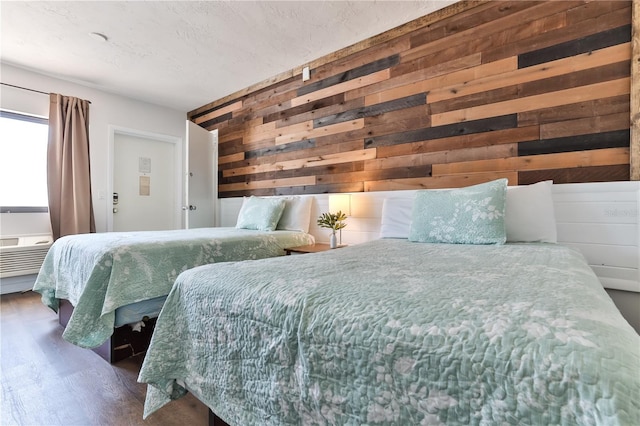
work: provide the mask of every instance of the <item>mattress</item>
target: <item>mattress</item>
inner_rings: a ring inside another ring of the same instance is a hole
[[[142,320],[146,317],[151,318],[156,318],[159,314],[166,300],[166,295],[154,298],[135,303],[130,304],[117,308],[115,311],[114,327],[120,327],[129,324],[134,324]]]
[[[380,240],[318,254],[204,266],[180,274],[158,319],[152,340],[138,379],[148,385],[144,416],[190,391],[229,424],[291,425],[314,424],[640,424],[640,338],[622,317],[579,252],[555,244],[510,244],[495,246],[411,243],[406,240]]]
[[[49,249],[32,290],[42,293],[42,302],[57,312],[59,299],[68,299],[75,308],[63,334],[64,339],[79,346],[90,348],[98,347],[112,335],[115,322],[115,311],[123,306],[168,295],[176,277],[182,272],[193,267],[211,263],[264,258],[284,255],[284,248],[313,243],[314,239],[310,234],[292,231],[276,231],[270,232],[231,228],[202,228],[183,230],[102,233],[67,236],[59,239]]]

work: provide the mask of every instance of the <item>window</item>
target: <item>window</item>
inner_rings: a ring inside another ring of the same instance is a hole
[[[48,119],[5,111],[0,111],[0,212],[48,212],[47,173]]]

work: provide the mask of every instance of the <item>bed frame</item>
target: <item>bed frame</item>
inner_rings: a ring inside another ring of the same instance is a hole
[[[114,363],[133,356],[145,353],[149,346],[153,331],[155,327],[156,318],[143,319],[145,325],[140,332],[134,331],[128,324],[114,329],[112,336],[102,345],[92,350],[109,363]],[[73,305],[66,299],[60,299],[58,312],[59,322],[65,328],[69,320],[74,309]]]

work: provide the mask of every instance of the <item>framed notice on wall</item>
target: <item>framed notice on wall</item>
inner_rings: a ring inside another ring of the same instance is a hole
[[[148,176],[140,176],[139,179],[139,195],[142,196],[149,196],[150,194],[150,177]]]
[[[139,157],[139,173],[150,173],[151,171],[151,158],[145,157]]]

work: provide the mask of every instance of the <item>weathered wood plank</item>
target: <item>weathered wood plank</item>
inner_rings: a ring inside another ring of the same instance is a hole
[[[578,55],[570,58],[560,59],[540,65],[533,65],[526,69],[516,69],[515,57],[509,59],[514,64],[514,70],[502,68],[505,72],[492,74],[486,73],[482,77],[448,86],[435,89],[429,92],[429,102],[433,103],[449,99],[466,96],[472,94],[481,93],[500,88],[572,73],[630,59],[631,49],[630,42],[615,46]],[[498,62],[501,64],[506,60],[502,60]]]
[[[396,54],[349,70],[306,85],[297,90],[297,96],[299,97],[342,83],[362,77],[393,67],[399,63],[399,55]]]
[[[364,170],[364,166],[363,161],[352,162],[336,164],[330,164],[299,169],[293,169],[272,171],[243,175],[220,177],[219,184],[243,183],[258,181],[264,181],[297,177],[306,176],[318,177],[333,174],[350,174]]]
[[[405,132],[369,138],[365,139],[365,147],[376,147],[407,143],[435,139],[439,139],[458,135],[488,132],[517,127],[517,117],[515,114],[507,115],[457,123],[435,127],[424,128]]]
[[[320,110],[326,107],[338,105],[344,102],[344,93],[340,93],[333,96],[298,106],[293,108],[289,107],[284,107],[278,111],[266,114],[263,118],[264,123],[275,121],[278,121],[277,127],[285,126],[296,123],[291,118],[311,111]],[[307,121],[312,118],[304,118],[299,121]]]
[[[318,184],[333,184],[372,181],[392,179],[396,179],[419,178],[431,176],[431,165],[421,165],[417,166],[412,166],[371,170],[349,173],[335,173],[317,176]]]
[[[459,162],[492,159],[510,157],[517,155],[517,143],[510,144],[494,145],[454,150],[433,151],[422,153],[407,155],[385,157],[364,161],[364,170],[373,170],[391,168],[398,168],[404,166],[417,166],[437,164],[445,164],[453,162]]]
[[[519,184],[526,185],[546,180],[552,180],[555,184],[572,183],[601,182],[620,181],[626,181],[630,179],[628,165],[615,165],[613,166],[606,166],[584,167],[555,169],[526,171],[522,171],[518,173]]]
[[[456,153],[479,147],[506,144],[512,144],[523,141],[538,140],[540,135],[538,126],[524,127],[480,133],[470,134],[410,143],[377,147],[377,159],[394,156],[400,156],[425,153],[446,152]]]
[[[345,111],[340,113],[322,117],[314,120],[314,128],[353,120],[360,118],[375,116],[389,112],[426,104],[426,94],[422,93],[402,98],[373,105]]]
[[[376,154],[375,148],[357,151],[353,151],[346,153],[339,153],[293,160],[268,163],[263,163],[259,165],[230,169],[223,171],[223,177],[265,172],[269,171],[290,170],[295,170],[310,167],[320,166],[332,164],[347,163],[375,158]]]
[[[276,137],[275,140],[276,145],[299,141],[300,140],[346,132],[356,129],[362,129],[364,126],[364,119],[358,119],[347,122],[316,128],[312,128],[313,124],[312,122],[310,128],[301,130],[296,129],[292,131],[281,132],[281,135]],[[288,129],[298,125],[288,127]]]
[[[537,110],[518,113],[518,120],[519,126],[541,125],[584,118],[610,115],[625,112],[629,113],[629,95],[619,95],[621,96],[608,97],[551,108],[544,108]]]
[[[541,139],[547,139],[599,133],[609,132],[623,129],[626,133],[626,139],[629,140],[629,136],[628,132],[630,125],[628,112],[623,112],[615,114],[594,116],[590,117],[545,124],[540,126],[540,135]]]
[[[578,134],[573,136],[569,136],[526,142],[522,142],[518,144],[518,156],[525,156],[556,153],[576,151],[587,151],[596,149],[613,148],[629,148],[629,132],[628,128],[624,130],[587,134]]]
[[[466,76],[461,74],[452,74],[458,72],[464,72],[468,69],[477,66],[481,64],[482,56],[480,53],[473,53],[466,56],[448,61],[433,62],[413,72],[407,73],[363,87],[350,90],[345,93],[345,100],[354,99],[375,94],[380,92],[426,80],[432,79],[425,83],[424,89],[418,91],[414,93],[408,93],[408,95],[423,92],[439,86],[454,76],[458,77],[461,81],[472,78],[474,71],[467,71]],[[442,81],[438,81],[438,77],[442,77]]]
[[[218,164],[223,164],[241,161],[244,159],[245,153],[243,152],[239,152],[239,153],[223,156],[219,156],[218,160]]]
[[[431,187],[456,187],[507,176],[511,184],[552,175],[567,180],[600,180],[609,172],[613,180],[625,177],[620,171],[629,166],[633,142],[630,97],[633,90],[630,70],[637,55],[629,39],[631,2],[508,2],[484,2],[421,26],[414,23],[413,29],[312,66],[312,79],[305,83],[292,75],[243,94],[202,107],[196,113],[200,119],[213,113],[206,126],[219,128],[219,196],[332,192]],[[231,112],[222,110],[240,102],[242,107]],[[358,153],[369,152],[376,151],[363,160]]]
[[[245,156],[247,159],[261,157],[269,156],[281,153],[295,151],[306,150],[316,147],[315,139],[307,139],[300,141],[291,143],[283,145],[276,145],[264,148],[246,151]]]
[[[577,39],[568,41],[547,47],[523,53],[518,56],[518,68],[524,68],[578,55],[622,44],[630,43],[631,39],[631,25],[625,25],[620,27],[607,30]]]
[[[225,107],[215,110],[211,112],[198,117],[194,121],[197,125],[213,119],[233,112],[242,108],[243,102],[241,101],[237,101]]]
[[[430,189],[453,188],[461,187],[483,183],[496,179],[505,178],[509,180],[509,185],[516,185],[518,179],[517,172],[510,171],[500,172],[474,173],[464,175],[442,176],[437,176],[420,178],[395,179],[376,181],[370,181],[364,182],[364,191],[368,192],[373,191],[389,191],[397,190]]]
[[[509,42],[497,44],[486,49],[483,53],[483,60],[490,62],[501,58],[508,57],[530,51],[547,47],[579,38],[602,31],[624,25],[629,24],[630,20],[630,13],[625,8],[608,13],[604,13],[596,17],[570,25],[567,21],[561,26],[555,29],[551,28],[546,31],[539,32],[538,34],[531,34],[521,37],[517,34],[513,34],[513,38],[505,39]],[[595,7],[606,2],[597,1],[593,2]],[[552,4],[552,2],[546,2],[545,4]],[[559,4],[562,2],[553,2]]]
[[[517,171],[584,167],[629,164],[629,148],[610,148],[608,149],[599,149],[586,151],[557,153],[515,157],[500,159],[480,160],[446,164],[433,165],[432,172],[434,176],[509,170]]]
[[[629,93],[630,81],[628,77],[622,79],[548,93],[506,101],[484,106],[480,106],[432,115],[432,123],[433,127],[459,122],[482,119],[512,113],[524,112],[541,108],[546,108],[597,99],[605,93],[609,96],[615,96]]]
[[[349,90],[369,85],[381,81],[389,79],[390,75],[389,69],[384,70],[329,87],[304,95],[292,99],[291,102],[292,107],[298,106],[303,104],[334,95],[338,93],[343,93]]]
[[[290,186],[296,186],[315,185],[316,181],[316,176],[306,176],[300,177],[279,179],[260,181],[255,181],[242,183],[224,184],[219,185],[219,190],[223,192],[245,190],[249,190],[270,188],[274,188]]]

